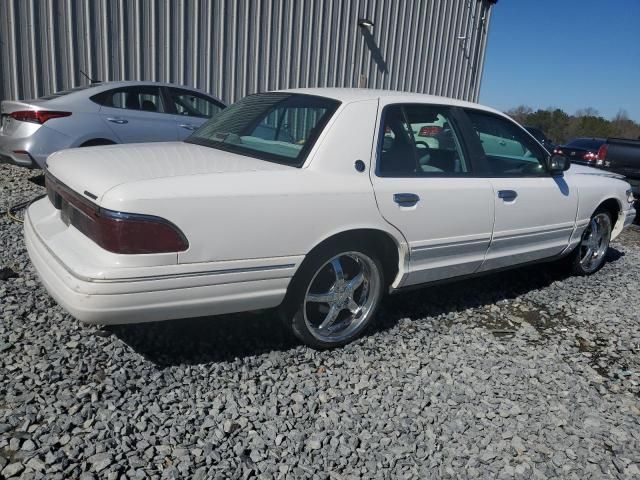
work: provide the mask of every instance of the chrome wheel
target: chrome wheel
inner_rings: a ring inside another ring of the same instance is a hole
[[[611,221],[609,216],[605,213],[598,213],[591,219],[590,223],[583,233],[582,240],[580,246],[580,265],[585,273],[590,273],[598,269],[604,261],[604,258],[609,246],[611,231]]]
[[[304,320],[309,331],[315,338],[323,342],[341,342],[358,333],[371,315],[381,294],[381,273],[376,263],[368,256],[359,252],[346,252],[335,256],[321,266],[314,275],[305,293],[303,308]]]

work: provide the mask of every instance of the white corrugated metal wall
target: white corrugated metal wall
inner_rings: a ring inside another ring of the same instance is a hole
[[[98,80],[156,80],[196,86],[231,103],[249,93],[282,88],[321,86],[370,87],[431,93],[475,101],[478,96],[492,2],[488,0],[0,0],[0,98],[31,98],[88,83],[81,70]],[[358,27],[358,18],[367,18],[376,24],[370,30]]]

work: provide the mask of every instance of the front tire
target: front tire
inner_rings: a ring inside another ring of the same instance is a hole
[[[385,285],[383,268],[375,251],[364,246],[353,248],[337,245],[332,245],[313,253],[307,258],[294,278],[283,307],[283,314],[286,322],[297,338],[310,347],[318,349],[327,349],[342,346],[356,339],[371,324],[380,303]]]
[[[570,257],[570,266],[571,272],[575,275],[583,276],[590,275],[598,271],[604,264],[605,259],[609,246],[611,237],[612,225],[611,215],[607,210],[599,209],[592,216],[589,224],[582,235],[581,241]]]

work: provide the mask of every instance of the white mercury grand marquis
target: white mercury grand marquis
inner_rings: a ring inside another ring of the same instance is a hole
[[[635,216],[630,185],[618,176],[567,162],[566,158],[550,156],[529,133],[502,113],[474,104],[433,96],[361,89],[302,89],[251,95],[216,115],[184,142],[120,145],[62,151],[49,156],[46,174],[47,196],[29,206],[25,221],[26,246],[43,284],[58,302],[81,321],[101,324],[130,323],[238,312],[279,306],[291,330],[306,344],[318,348],[340,346],[354,339],[369,325],[384,294],[416,285],[466,277],[533,262],[562,259],[575,274],[588,275],[602,267],[609,244]]]

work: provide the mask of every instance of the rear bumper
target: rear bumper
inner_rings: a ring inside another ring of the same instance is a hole
[[[130,267],[124,269],[128,278],[108,280],[77,275],[53,253],[39,234],[27,210],[25,217],[25,241],[28,253],[39,278],[53,298],[72,315],[85,323],[98,324],[124,324],[213,315],[275,307],[282,302],[292,275],[301,259],[285,265],[274,265],[264,268],[217,269],[212,264],[207,270],[168,276],[135,276]]]
[[[18,137],[0,134],[0,163],[9,163],[28,168],[44,168],[47,157],[53,152],[70,147],[72,143],[72,139],[61,133],[47,127],[43,125],[33,131],[31,135]]]

